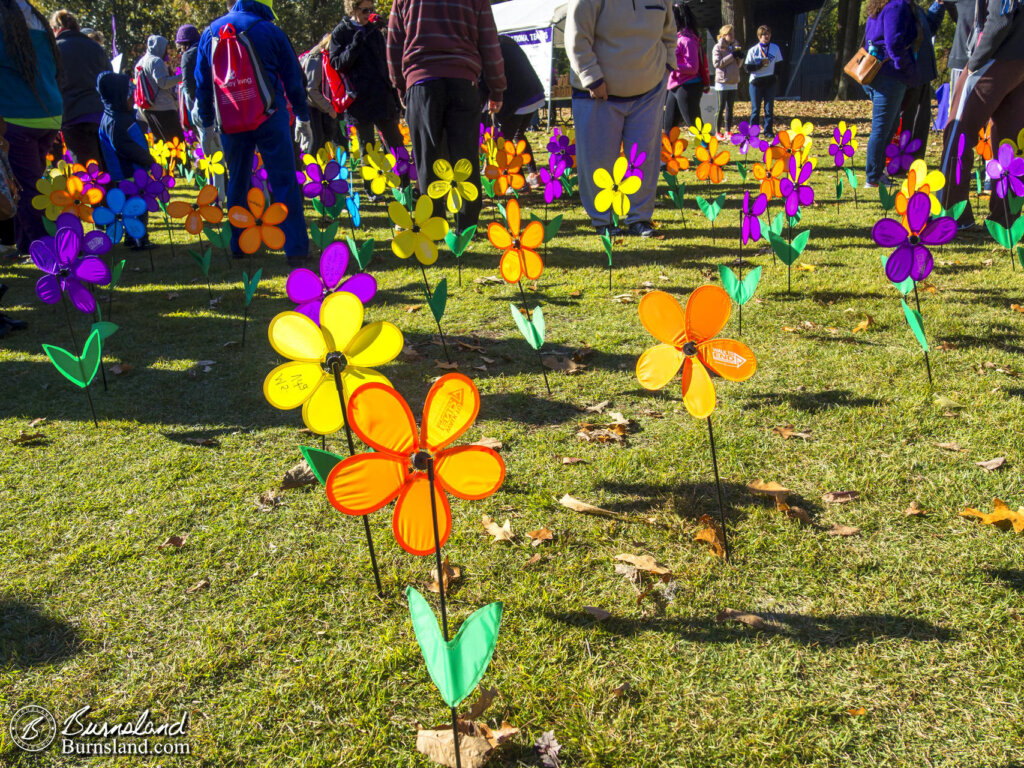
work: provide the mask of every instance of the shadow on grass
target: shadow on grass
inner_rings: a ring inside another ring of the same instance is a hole
[[[506,418],[522,423],[539,426],[565,423],[580,415],[574,404],[551,399],[545,395],[541,396],[523,392],[481,394],[481,411],[498,418]],[[537,376],[540,380],[539,370]]]
[[[937,337],[936,342],[947,342],[957,348],[967,349],[978,348],[991,348],[1016,354],[1024,354],[1024,345],[1020,344],[1022,337],[1018,332],[1005,331],[994,329],[984,337],[959,334]]]
[[[702,643],[732,643],[767,637],[780,636],[812,648],[841,648],[894,639],[900,640],[948,642],[957,638],[958,633],[916,618],[887,614],[872,613],[845,615],[833,614],[818,616],[789,613],[758,613],[767,624],[757,629],[733,623],[720,623],[710,618],[691,617],[638,619],[613,616],[597,625],[605,632],[623,637],[632,637],[649,632],[677,635],[680,639]],[[593,616],[584,611],[548,612],[544,614],[551,621],[581,628],[593,627],[596,623]]]
[[[676,516],[695,521],[705,514],[711,514],[717,521],[717,490],[708,452],[707,463],[707,472],[709,479],[694,482],[682,481],[678,483],[630,483],[614,481],[604,481],[598,486],[608,493],[619,497],[622,501],[611,501],[604,505],[614,512],[624,514],[649,512],[652,508],[669,506]],[[722,480],[723,501],[727,520],[732,521],[738,520],[742,516],[733,508],[733,504],[748,504],[754,498],[742,484]]]
[[[990,576],[1002,582],[1004,586],[1018,592],[1024,593],[1024,570],[1016,569],[985,569],[985,572]]]
[[[873,407],[883,405],[883,400],[871,397],[856,396],[850,390],[836,389],[816,392],[799,392],[787,393],[771,392],[748,395],[746,403],[742,406],[743,410],[752,410],[767,406],[787,404],[794,409],[812,414],[838,407],[852,408]]]
[[[26,669],[33,666],[57,663],[68,659],[82,650],[83,641],[76,629],[63,620],[46,615],[36,606],[19,600],[7,598],[0,600],[0,668],[11,668]]]

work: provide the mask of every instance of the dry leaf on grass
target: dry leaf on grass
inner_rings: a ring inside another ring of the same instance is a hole
[[[1011,304],[1011,310],[1016,312],[1023,313],[1024,313],[1024,306],[1014,303],[1016,304]]]
[[[512,542],[515,538],[510,525],[510,521],[506,519],[504,523],[500,526],[489,516],[483,515],[481,519],[484,528],[487,534],[493,536],[493,542],[495,543],[504,541],[508,542]]]
[[[156,546],[159,551],[167,548],[175,549],[176,550],[181,548],[186,542],[188,538],[188,534],[182,536],[174,535],[170,536],[162,543]]]
[[[924,508],[920,507],[917,501],[912,501],[909,506],[904,512],[904,516],[916,516],[921,517],[926,516],[926,511]]]
[[[501,278],[496,276],[491,275],[489,276],[479,277],[474,279],[474,284],[503,284],[504,282]]]
[[[646,555],[618,554],[615,559],[629,564],[640,570],[659,576],[671,575],[672,570],[659,564],[653,557]]]
[[[577,499],[567,494],[559,499],[559,503],[563,506],[567,507],[575,511],[583,512],[615,514],[608,510],[594,506]]]
[[[423,308],[423,304],[411,304],[404,310],[410,314],[410,315],[414,312],[418,312]]]
[[[529,567],[537,564],[541,562],[543,558],[540,553],[536,553],[528,559],[524,565],[524,567]]]
[[[43,424],[47,421],[47,417],[38,417],[31,420],[28,424],[28,428],[35,428]]]
[[[444,361],[435,359],[435,367],[442,370],[456,370],[460,367],[457,361],[449,362]]]
[[[735,621],[746,625],[756,629],[773,629],[774,625],[759,615],[751,613],[746,613],[729,608],[725,608],[716,615],[715,621],[721,623],[728,621]]]
[[[634,295],[630,293],[622,293],[624,294],[619,294],[612,297],[612,300],[617,303],[633,303],[635,299]]]
[[[560,463],[563,465],[572,465],[580,463],[587,463],[584,459],[576,457],[562,457]]]
[[[977,517],[982,524],[995,526],[1001,530],[1008,530],[1012,527],[1016,533],[1024,532],[1024,507],[1020,508],[1015,512],[999,498],[993,498],[993,513],[985,514],[973,508],[966,508],[958,514],[963,517]]]
[[[761,479],[747,483],[746,488],[753,493],[771,496],[777,499],[785,500],[791,493],[791,491],[778,483],[774,481],[767,482]]]
[[[825,503],[835,504],[848,503],[856,500],[859,496],[859,492],[855,491],[838,491],[836,492],[830,492],[823,494],[822,498]]]
[[[455,342],[456,344],[464,349],[481,353],[486,352],[485,348],[479,345],[456,339]]]
[[[841,524],[834,524],[824,532],[828,535],[843,537],[849,537],[859,534],[860,530],[859,528],[854,527]]]
[[[628,682],[623,682],[622,684],[612,690],[610,694],[613,698],[620,698],[630,691],[632,685]]]
[[[255,502],[256,509],[261,512],[265,513],[269,512],[280,505],[283,501],[283,496],[277,494],[273,491],[267,490],[258,497]]]
[[[503,447],[503,443],[499,439],[488,437],[484,437],[472,444],[489,448],[490,448],[496,451],[501,451]]]
[[[281,482],[280,489],[285,490],[317,483],[317,480],[311,469],[304,459],[286,472]]]
[[[976,465],[990,472],[1000,468],[1004,465],[1006,461],[1005,457],[999,457],[986,461],[976,462]]]
[[[848,715],[853,716],[862,716],[866,715],[867,710],[863,707],[859,707],[857,708],[850,708],[846,710]]]
[[[787,518],[797,520],[804,525],[810,525],[811,521],[807,512],[803,509],[797,506],[792,506],[780,498],[775,498],[777,510],[785,514]]]
[[[45,442],[47,439],[44,433],[40,432],[27,432],[23,430],[19,430],[18,437],[14,438],[11,438],[11,442],[16,445],[21,445]]]
[[[810,432],[796,431],[791,423],[787,425],[777,426],[772,428],[772,432],[779,435],[784,439],[788,440],[792,437],[798,437],[806,440],[810,438]]]
[[[553,355],[544,355],[541,359],[544,366],[551,370],[568,374],[576,374],[581,372],[586,369],[586,365],[584,365],[573,358]]]
[[[709,515],[705,514],[698,520],[698,524],[704,527],[695,535],[694,540],[704,542],[708,544],[713,554],[725,560],[725,547],[724,536],[722,530],[716,521],[712,519]]]
[[[961,452],[964,450],[958,443],[954,441],[955,442],[943,442],[935,443],[936,447],[949,451],[954,452]]]
[[[197,592],[203,589],[209,588],[211,582],[205,578],[198,582],[194,585],[186,589],[186,594],[192,594]]]
[[[549,541],[553,540],[553,532],[543,526],[542,528],[532,531],[527,532],[527,536],[531,539],[531,545],[535,548],[545,541]]]
[[[461,579],[461,568],[457,566],[451,566],[447,555],[442,562],[442,569],[445,592],[448,593],[450,585]],[[427,590],[438,594],[440,590],[438,578],[437,568],[436,567],[429,570],[429,581],[425,583]],[[470,719],[475,719],[471,716]]]
[[[866,331],[867,329],[875,324],[873,317],[869,315],[865,315],[865,319],[860,322],[852,329],[852,333],[855,334],[862,331]]]
[[[611,404],[611,400],[604,400],[593,405],[587,406],[583,409],[584,412],[599,413],[603,413],[606,408]]]
[[[481,717],[484,713],[491,705],[499,692],[496,687],[491,688],[481,685],[479,688],[479,696],[470,708],[463,720],[474,721]]]
[[[583,610],[590,615],[598,622],[604,621],[610,617],[611,613],[602,608],[594,606],[584,606]]]
[[[482,768],[489,760],[493,751],[509,738],[520,730],[504,722],[498,730],[494,731],[484,724],[459,720],[457,725],[459,732],[459,755],[461,768]],[[451,724],[438,726],[434,729],[422,729],[418,731],[416,749],[436,763],[453,768],[457,765]]]
[[[561,749],[561,746],[555,738],[554,731],[545,731],[534,743],[534,748],[537,752],[540,763],[543,768],[560,768],[561,762],[558,756]]]

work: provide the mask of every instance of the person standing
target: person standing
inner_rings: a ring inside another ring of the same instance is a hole
[[[687,5],[675,4],[672,8],[677,31],[675,53],[676,68],[668,76],[663,130],[667,135],[675,125],[689,127],[700,114],[700,100],[710,83],[706,55],[697,29],[696,20],[692,11]]]
[[[1006,139],[1014,140],[1024,121],[1024,0],[977,0],[975,27],[968,44],[968,59],[951,98],[951,118],[944,131],[944,146],[941,170],[946,175],[946,184],[941,193],[942,204],[948,209],[963,201],[967,201],[966,209],[960,218],[961,228],[971,228],[975,223],[968,192],[974,160],[974,148],[980,130],[992,120],[991,145],[995,149]],[[1009,211],[1005,201],[992,194],[990,201],[990,216],[1005,226],[1009,226]],[[963,154],[959,153],[959,138],[965,136]]]
[[[914,45],[917,68],[917,85],[908,86],[901,105],[901,130],[909,131],[912,138],[919,139],[920,145],[915,154],[915,159],[924,159],[932,121],[931,106],[933,95],[932,83],[938,76],[935,51],[932,39],[939,29],[944,15],[944,5],[936,0],[926,11],[917,4],[916,0],[911,0],[911,8],[914,14],[918,30]]]
[[[6,121],[10,163],[20,191],[15,226],[16,244],[20,253],[28,254],[31,242],[46,235],[41,212],[32,206],[31,201],[35,193],[36,183],[44,174],[46,157],[62,124],[62,98],[58,84],[59,56],[54,36],[48,22],[28,0],[0,0],[0,116]]]
[[[876,188],[881,181],[885,166],[885,149],[892,139],[899,121],[901,105],[907,88],[917,85],[918,69],[913,50],[918,27],[909,0],[869,0],[866,8],[865,47],[883,64],[871,83],[861,86],[873,105],[871,130],[867,148],[865,187]]]
[[[55,35],[57,48],[61,58],[61,75],[59,83],[63,99],[62,132],[65,144],[78,163],[84,165],[92,160],[103,166],[98,136],[99,124],[103,114],[103,108],[96,86],[97,78],[103,72],[112,70],[103,48],[86,36],[80,29],[78,20],[69,10],[61,9],[50,15],[50,26]]]
[[[191,114],[195,106],[197,95],[196,91],[195,68],[198,55],[198,44],[200,36],[196,27],[191,24],[185,24],[179,27],[175,36],[175,44],[180,56],[181,80],[178,99],[180,124],[184,127],[192,123]]]
[[[652,221],[660,159],[661,119],[668,72],[676,70],[677,23],[667,2],[609,3],[602,0],[570,0],[565,31],[565,43],[571,70],[573,116],[576,127],[577,160],[580,196],[593,225],[599,233],[614,232],[610,211],[598,212],[593,204],[598,190],[592,176],[599,167],[611,172],[622,147],[628,155],[633,146],[646,153],[640,189],[631,196],[630,210],[624,221],[630,234],[649,237],[655,234]]]
[[[733,25],[725,25],[720,29],[717,43],[712,52],[712,59],[715,70],[715,87],[718,94],[718,109],[716,123],[716,130],[720,139],[724,139],[732,132],[734,103],[739,81],[739,58],[742,53],[742,47],[735,41]],[[723,112],[725,119],[723,124]]]
[[[328,140],[337,143],[339,139],[338,122],[339,115],[332,105],[329,95],[329,88],[323,76],[323,57],[328,55],[327,51],[332,33],[328,33],[309,51],[300,57],[299,61],[305,77],[307,98],[310,114],[310,120],[313,132],[313,149],[320,149]]]
[[[780,48],[771,41],[772,32],[769,26],[763,25],[758,28],[758,42],[748,50],[744,63],[744,67],[750,75],[749,90],[751,105],[751,123],[756,124],[760,117],[763,104],[764,115],[762,124],[764,137],[769,139],[774,137],[774,102],[777,90],[776,66],[783,60]]]
[[[308,262],[309,238],[305,222],[302,196],[296,177],[296,166],[288,110],[289,102],[296,117],[295,136],[303,152],[311,151],[313,138],[302,72],[288,36],[273,22],[276,17],[270,0],[238,0],[227,14],[212,22],[201,36],[195,71],[199,117],[204,131],[204,152],[209,153],[215,132],[209,130],[217,124],[216,98],[212,67],[212,45],[227,24],[248,37],[256,61],[251,62],[271,91],[270,103],[265,106],[262,122],[250,129],[231,133],[220,130],[228,170],[227,205],[246,207],[256,149],[262,157],[273,199],[287,205],[288,213],[281,227],[285,235],[284,251],[289,265],[296,268]],[[232,228],[231,248],[234,255],[241,258],[238,242],[239,230]]]
[[[499,41],[507,84],[501,109],[495,116],[497,125],[503,137],[514,144],[523,141],[531,159],[526,166],[528,172],[527,183],[532,186],[538,186],[537,167],[533,149],[526,134],[533,118],[545,101],[544,88],[528,57],[516,41],[508,35],[499,35]]]
[[[433,167],[435,160],[442,158],[453,164],[467,158],[473,168],[469,179],[479,180],[479,132],[481,112],[478,81],[482,73],[489,92],[488,110],[494,115],[501,110],[506,81],[499,43],[489,0],[395,0],[389,20],[387,60],[391,81],[405,102],[420,191],[424,194],[435,177]],[[477,223],[482,204],[482,194],[466,202],[454,219],[460,231]],[[445,217],[445,201],[434,200],[435,216]]]
[[[147,40],[147,53],[135,64],[134,75],[136,79],[142,79],[142,91],[146,96],[146,101],[135,104],[142,110],[151,131],[156,139],[168,141],[174,137],[183,138],[183,130],[178,118],[177,103],[174,90],[181,80],[181,76],[169,74],[166,61],[169,41],[161,35],[150,35]]]

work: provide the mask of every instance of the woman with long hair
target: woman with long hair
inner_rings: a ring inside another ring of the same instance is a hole
[[[338,143],[341,137],[339,126],[339,115],[332,105],[329,96],[329,87],[323,80],[323,58],[327,53],[331,38],[330,31],[309,51],[301,56],[299,60],[306,78],[307,101],[310,107],[311,123],[313,131],[313,148],[318,149],[328,141]]]
[[[677,125],[690,126],[699,115],[701,96],[707,89],[710,83],[706,54],[700,39],[694,14],[688,6],[678,3],[672,6],[677,32],[676,57],[678,69],[670,73],[667,84],[666,102],[663,127],[666,134]]]
[[[739,81],[739,62],[743,49],[735,39],[733,25],[729,24],[720,28],[717,42],[712,53],[712,58],[715,69],[715,86],[718,96],[718,107],[716,127],[720,139],[732,133],[734,103]],[[725,118],[723,124],[723,113]]]
[[[59,57],[54,36],[47,21],[28,0],[0,0],[0,86],[0,115],[7,124],[6,137],[10,145],[9,157],[16,180],[21,189],[15,225],[15,235],[19,251],[26,255],[32,241],[47,234],[42,222],[42,214],[31,205],[36,183],[43,176],[46,156],[62,125],[62,98],[58,84],[59,70]]]

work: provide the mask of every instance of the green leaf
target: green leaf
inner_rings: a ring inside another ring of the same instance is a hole
[[[100,332],[94,329],[87,340],[81,357],[77,357],[62,348],[46,344],[42,345],[44,351],[61,374],[81,389],[87,387],[92,381],[99,369],[101,354],[101,339]]]
[[[664,180],[669,188],[669,190],[674,190],[678,188],[678,181],[677,177],[670,174],[666,171],[663,171],[661,175]]]
[[[1017,248],[1017,253],[1018,259],[1023,269],[1024,267],[1024,247]]]
[[[327,212],[323,203],[319,197],[312,199],[312,206],[314,210],[318,215],[322,217],[326,217]]]
[[[610,236],[606,233],[603,233],[600,238],[608,259],[609,267],[611,267],[613,262],[612,253],[612,244]]]
[[[914,288],[914,281],[912,277],[908,277],[899,283],[892,283],[901,294],[905,296],[909,294]],[[881,254],[879,258],[884,269],[888,259],[887,255]]]
[[[55,236],[56,232],[56,224],[47,217],[43,215],[43,224],[46,231],[49,236]]]
[[[739,293],[740,282],[736,274],[730,268],[725,265],[719,265],[718,269],[723,288],[733,301],[739,303],[738,299]]]
[[[748,172],[748,167],[746,163],[742,161],[737,161],[737,169],[741,176],[741,181],[745,182]]]
[[[947,209],[943,208],[940,213],[940,217],[949,217],[954,219],[957,222],[962,215],[966,208],[967,203],[966,199],[954,205],[952,209]]]
[[[122,259],[111,267],[111,279],[109,285],[111,289],[116,286],[122,274],[126,261]]]
[[[779,212],[774,218],[768,228],[771,233],[781,236],[785,225],[786,217],[784,212]]]
[[[719,265],[719,272],[723,283],[723,287],[735,303],[742,306],[752,298],[758,285],[762,270],[761,266],[755,267],[741,282],[733,271],[724,265]]]
[[[1015,216],[1019,216],[1024,205],[1024,197],[1020,197],[1009,191],[1007,198],[1006,197],[1011,213]],[[966,206],[966,200],[962,203]]]
[[[883,184],[879,184],[878,189],[879,199],[884,212],[892,209],[895,203],[896,193],[890,193]]]
[[[473,225],[458,233],[454,230],[449,230],[448,234],[445,236],[445,240],[450,250],[457,258],[461,257],[477,232],[477,225]]]
[[[333,468],[342,461],[344,457],[327,451],[312,447],[302,446],[300,449],[307,463],[321,485],[325,485],[328,476]]]
[[[230,235],[229,224],[225,223],[219,229],[210,224],[205,224],[203,230],[210,242],[217,247],[226,250],[230,244]]]
[[[770,230],[768,236],[771,247],[780,260],[788,266],[795,262],[800,254],[797,250],[790,245],[786,240],[772,232]]]
[[[540,341],[535,349],[539,349],[544,343],[546,336],[546,330],[544,316],[540,304],[534,308],[532,316],[531,324],[534,330],[536,339]]]
[[[104,341],[115,333],[120,327],[111,321],[97,321],[91,326],[91,330],[99,332],[101,341]]]
[[[857,181],[857,177],[852,168],[848,167],[844,168],[846,179],[848,183],[851,188],[856,189],[858,185]]]
[[[365,271],[373,252],[375,245],[375,240],[372,238],[365,239],[358,247],[351,236],[346,235],[346,241],[351,255],[353,255],[357,262],[361,271]]]
[[[528,319],[515,304],[510,304],[510,308],[517,327],[524,338],[531,347],[535,349],[540,349],[544,342],[544,326],[542,314],[540,316],[540,329],[536,327],[535,321],[538,316],[539,305],[534,312],[534,320]]]
[[[486,671],[496,646],[503,609],[502,602],[492,603],[474,612],[462,625],[454,638],[445,643],[432,609],[420,593],[411,586],[405,590],[415,634],[429,673],[446,703],[451,707],[456,707],[475,689]]]
[[[561,213],[544,226],[544,242],[547,242],[553,239],[558,233],[563,222],[563,215]]]
[[[260,281],[262,273],[262,268],[259,268],[250,280],[247,273],[243,271],[243,282],[245,293],[245,306],[250,306]]]
[[[668,196],[676,208],[681,210],[684,206],[684,191],[681,189],[668,190]]]
[[[448,296],[447,283],[446,278],[442,278],[435,287],[433,293],[427,302],[436,321],[440,322],[445,310]]]
[[[837,179],[835,183],[835,195],[837,200],[842,197],[843,189],[843,183],[841,179]]]
[[[975,169],[974,174],[976,185],[977,194],[981,195],[983,191],[983,187],[981,173],[979,169]]]
[[[188,251],[189,255],[193,258],[200,267],[204,275],[208,277],[210,266],[212,249],[206,248],[201,255],[195,251],[191,250]]]
[[[793,238],[792,246],[799,256],[804,250],[808,242],[810,234],[810,230],[805,231],[800,233]]]
[[[507,218],[506,207],[502,202],[498,202],[496,205],[502,218],[505,222],[507,227]]]
[[[326,213],[329,218],[336,219],[340,216],[343,210],[346,210],[345,198],[339,196],[335,204],[332,206],[326,209]]]
[[[790,228],[795,227],[799,225],[802,219],[802,213],[800,208],[798,206],[797,213],[793,216],[786,216],[786,222]]]
[[[1011,237],[1011,232],[994,219],[990,218],[986,220],[986,227],[996,242],[1006,248],[1012,248]]]
[[[901,300],[902,305],[907,322],[923,351],[928,352],[929,350],[928,343],[924,333],[922,317],[918,311],[910,307],[905,300]]]
[[[711,213],[711,204],[702,195],[696,195],[695,199],[699,209],[704,216],[710,220],[713,220]]]
[[[495,194],[495,181],[482,177],[481,180],[481,184],[484,191],[488,198],[494,198]]]
[[[1024,236],[1024,217],[1017,219],[1012,225],[1010,229],[1010,238],[1012,246],[1010,247],[1016,246]]]

